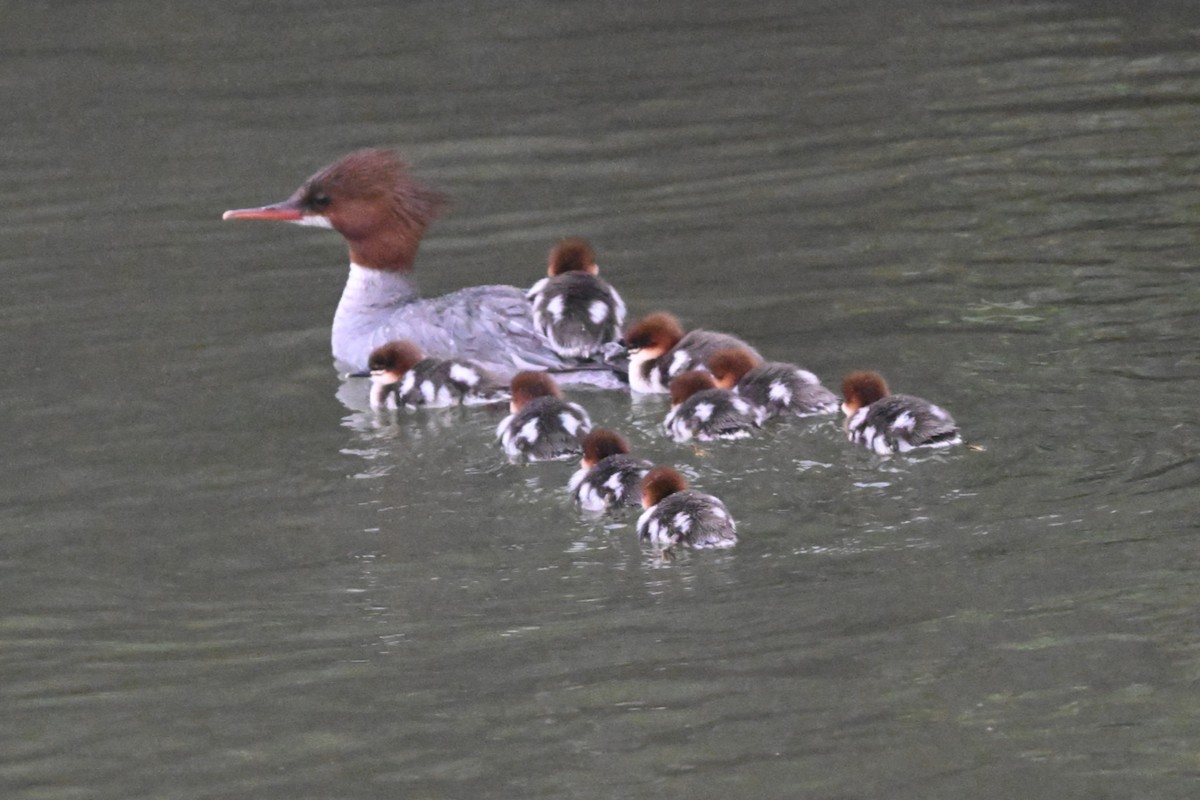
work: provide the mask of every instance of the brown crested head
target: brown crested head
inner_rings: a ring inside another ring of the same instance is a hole
[[[544,372],[536,371],[521,371],[514,376],[511,383],[511,406],[514,411],[518,410],[530,401],[542,397],[562,397],[562,393],[558,385],[550,375]]]
[[[849,414],[890,394],[886,380],[879,373],[871,371],[856,371],[845,376],[842,383],[842,391],[845,407]]]
[[[682,474],[672,467],[655,467],[644,476],[641,486],[643,507],[648,508],[655,505],[670,495],[686,489],[688,484]]]
[[[381,149],[364,149],[350,153],[314,174],[285,201],[255,209],[225,211],[224,219],[264,219],[316,224],[324,220],[347,240],[352,262],[361,266],[383,270],[405,270],[412,267],[423,233],[446,204],[445,196],[413,180],[404,162],[392,151]]]
[[[611,455],[628,454],[630,450],[628,443],[620,434],[610,430],[597,428],[588,433],[582,440],[583,455],[582,460],[583,464],[589,468]]]
[[[698,392],[710,389],[717,388],[717,384],[712,374],[703,370],[690,370],[680,374],[671,381],[668,387],[671,405],[676,406]]]
[[[368,369],[373,373],[391,373],[398,377],[403,375],[426,357],[417,344],[407,340],[396,340],[377,347],[370,354],[368,360]]]
[[[443,195],[422,185],[412,178],[405,163],[393,152],[382,149],[363,149],[347,155],[310,177],[293,197],[329,219],[331,226],[348,240],[352,262],[361,266],[387,270],[411,268],[424,231],[447,203]]]
[[[562,239],[551,250],[548,257],[548,275],[552,277],[574,271],[587,272],[594,275],[598,273],[598,267],[595,261],[594,253],[589,243],[585,239],[572,237]]]
[[[639,350],[644,351],[651,357],[658,357],[676,345],[684,337],[684,330],[678,319],[667,312],[655,312],[632,324],[626,329],[624,340],[626,347],[631,351]]]
[[[707,361],[707,365],[720,388],[731,389],[745,374],[761,365],[761,361],[751,352],[743,348],[726,348],[714,352]]]

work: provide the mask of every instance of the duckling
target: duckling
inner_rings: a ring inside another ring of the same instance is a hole
[[[583,455],[580,469],[571,477],[568,487],[575,501],[586,511],[597,513],[615,507],[636,505],[640,502],[639,489],[642,478],[652,466],[650,462],[630,455],[629,443],[618,433],[605,429],[593,429],[582,440]]]
[[[624,323],[626,310],[623,300],[610,284],[598,277],[599,268],[590,245],[584,239],[568,238],[557,243],[549,253],[547,277],[539,280],[526,295],[533,306],[533,319],[537,330],[557,353],[565,357],[589,359],[602,354],[605,345],[616,340]]]
[[[730,390],[766,409],[768,417],[787,415],[800,417],[836,413],[839,405],[837,396],[821,384],[816,375],[795,365],[781,362],[763,362],[746,349],[728,348],[712,353],[707,364],[719,387]]]
[[[768,415],[765,408],[726,389],[719,388],[712,374],[701,370],[691,370],[676,376],[670,383],[671,408],[662,424],[668,436],[680,443],[695,439],[702,441],[727,440],[747,438],[759,429]]]
[[[850,441],[861,444],[877,453],[884,454],[909,451],[919,447],[942,448],[962,443],[960,431],[950,414],[940,407],[922,398],[900,394],[891,394],[884,378],[877,372],[860,371],[847,374],[842,383],[843,400],[842,409],[846,415],[845,430]]]
[[[687,482],[678,471],[670,467],[656,467],[648,472],[642,481],[642,504],[645,510],[638,519],[636,529],[639,537],[667,550],[679,543],[698,549],[732,547],[737,541],[735,522],[722,501],[713,496],[688,489]]]
[[[432,408],[459,405],[476,405],[502,402],[509,399],[508,387],[492,373],[473,361],[458,359],[438,359],[427,357],[415,343],[407,340],[397,340],[382,345],[371,352],[368,359],[369,372],[355,373],[351,377],[369,377],[372,382],[370,397],[371,407],[375,410],[426,407]]]
[[[554,379],[544,372],[523,371],[514,376],[511,385],[510,414],[503,419],[497,427],[496,434],[506,454],[512,461],[532,461],[563,460],[580,453],[582,449],[581,439],[593,426],[586,411],[576,403],[566,401]]]
[[[758,358],[758,353],[742,340],[727,334],[701,330],[685,333],[678,319],[667,312],[655,312],[632,324],[625,332],[624,341],[629,354],[629,387],[635,392],[644,394],[667,393],[670,380],[681,373],[692,369],[703,368],[710,355],[720,349],[734,347],[747,349]]]

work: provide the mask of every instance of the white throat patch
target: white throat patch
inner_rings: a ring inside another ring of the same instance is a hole
[[[292,220],[292,223],[303,226],[316,227],[328,229],[332,229],[332,225],[329,219],[323,215],[313,214],[303,215],[299,220]]]

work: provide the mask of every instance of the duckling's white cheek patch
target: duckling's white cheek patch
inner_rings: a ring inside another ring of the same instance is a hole
[[[412,391],[415,384],[416,376],[412,371],[406,373],[400,386],[399,389],[400,394],[405,395]]]
[[[573,474],[568,483],[568,490],[575,492],[582,492],[586,488],[590,486],[586,479],[590,471],[588,467],[584,464]]]
[[[630,366],[629,364],[629,375],[631,388],[635,391],[639,391],[648,392],[653,390],[650,387],[650,382],[646,375],[646,364],[651,358],[640,350],[629,351]]]
[[[878,430],[872,426],[865,430],[865,437],[866,445],[875,452],[882,455],[892,454],[893,449],[889,443],[883,431]]]
[[[692,360],[686,350],[680,350],[674,354],[670,365],[668,369],[668,374],[673,376],[681,372],[684,368]]]
[[[577,435],[581,422],[578,418],[571,414],[565,412],[560,415],[560,420],[565,430],[572,435]]]
[[[530,444],[536,443],[539,435],[538,420],[535,418],[528,421],[520,430],[519,436]]]
[[[660,540],[662,535],[662,529],[658,520],[655,518],[650,521],[648,531],[649,529],[650,538],[656,541]]]
[[[605,509],[607,505],[603,496],[588,483],[584,483],[580,490],[580,501],[581,505],[585,510],[592,511],[601,511]]]
[[[449,374],[451,379],[457,381],[470,387],[476,386],[480,379],[478,374],[472,369],[458,364],[451,365]]]
[[[561,322],[564,312],[564,301],[562,295],[555,295],[549,302],[546,307],[547,312],[553,317],[556,322]]]
[[[294,224],[310,227],[316,227],[328,229],[332,229],[332,223],[328,218],[322,215],[305,215],[294,221]]]
[[[609,308],[607,304],[599,299],[591,303],[589,307],[589,316],[593,324],[600,325],[607,317],[609,312]]]
[[[370,404],[373,410],[381,410],[395,408],[395,395],[386,384],[377,383],[373,383],[370,393]]]

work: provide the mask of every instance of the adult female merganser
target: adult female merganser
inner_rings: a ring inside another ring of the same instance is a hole
[[[731,335],[701,330],[694,330],[685,334],[677,318],[666,312],[655,312],[634,323],[626,330],[624,341],[630,357],[629,374],[630,389],[640,393],[666,393],[671,379],[683,372],[703,367],[711,354],[723,348],[737,347],[747,349],[757,356],[757,351],[741,340]]]
[[[560,389],[553,379],[544,372],[527,371],[516,374],[511,383],[511,413],[500,422],[495,433],[507,455],[514,461],[563,460],[581,452],[581,437],[591,429],[591,421],[586,411],[580,405],[564,400]]]
[[[598,277],[598,269],[592,248],[584,239],[568,238],[558,243],[549,253],[547,277],[540,280],[526,294],[533,306],[533,319],[539,333],[547,339],[555,351],[565,357],[592,358],[600,354],[604,345],[616,340],[624,323],[626,309],[623,301],[612,286]]]
[[[372,382],[370,400],[372,409],[386,409],[488,404],[509,400],[508,386],[497,377],[473,362],[456,359],[443,360],[427,357],[412,341],[400,340],[385,344],[372,351],[368,359],[368,373],[354,373],[353,377],[369,377]]]
[[[845,376],[842,386],[843,397],[842,410],[846,413],[845,429],[850,441],[862,444],[880,454],[906,452],[918,447],[948,447],[962,442],[960,432],[950,414],[940,407],[920,398],[899,394],[891,395],[883,377],[876,372],[860,371]]]
[[[674,440],[682,443],[694,438],[700,441],[729,440],[747,438],[759,428],[767,417],[766,409],[726,389],[718,388],[715,379],[710,373],[700,370],[690,370],[675,377],[670,384],[671,408],[663,422],[664,431]]]
[[[331,340],[333,355],[341,370],[364,370],[371,350],[389,341],[406,338],[434,357],[471,359],[506,379],[521,370],[556,369],[564,381],[592,383],[616,389],[621,383],[608,367],[592,365],[575,372],[578,362],[560,356],[535,329],[530,305],[522,290],[511,286],[476,286],[432,299],[420,299],[410,274],[423,233],[447,202],[441,194],[418,183],[409,174],[406,166],[392,151],[368,149],[351,153],[313,175],[285,201],[262,207],[225,211],[223,219],[279,220],[334,229],[348,241],[350,272],[334,317]]]
[[[582,440],[583,454],[580,468],[570,479],[568,488],[576,502],[586,511],[599,513],[611,507],[638,505],[640,501],[638,489],[642,479],[653,465],[648,461],[631,456],[628,442],[617,433],[606,429],[595,429],[588,433]]]
[[[671,467],[656,467],[646,475],[642,483],[642,505],[646,508],[637,521],[636,529],[639,537],[666,549],[682,543],[695,548],[724,548],[733,546],[737,540],[734,521],[722,501],[715,497],[688,489],[686,481],[680,473]]]
[[[709,359],[707,365],[719,387],[730,390],[766,409],[768,417],[784,415],[805,416],[836,413],[839,405],[837,396],[821,384],[818,378],[811,372],[791,364],[779,362],[762,362],[746,349],[729,348],[717,351]]]

